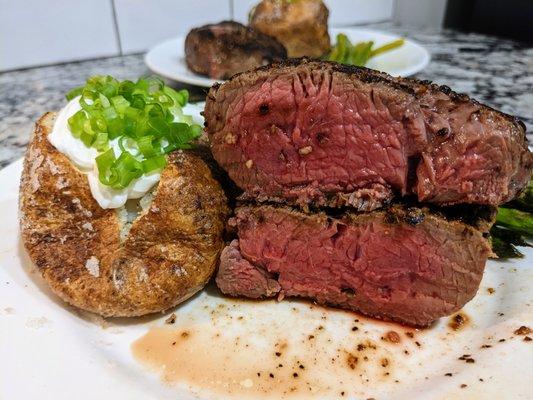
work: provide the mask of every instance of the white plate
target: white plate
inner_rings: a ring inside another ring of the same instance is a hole
[[[430,61],[430,54],[425,48],[410,39],[406,39],[404,45],[397,49],[382,54],[372,58],[366,66],[370,68],[389,73],[391,76],[410,76],[424,69]],[[378,46],[399,39],[400,36],[393,35],[388,33],[363,29],[338,28],[340,29],[330,29],[330,34],[333,42],[338,33],[345,33],[352,43],[356,42],[372,40]]]
[[[29,261],[21,243],[18,226],[18,188],[22,162],[18,161],[0,172],[0,370],[0,399],[129,399],[298,399],[424,399],[532,399],[531,373],[533,366],[533,344],[513,332],[522,325],[533,327],[533,250],[525,248],[526,258],[509,262],[489,261],[478,294],[462,311],[471,319],[460,332],[448,328],[449,318],[444,318],[428,331],[418,331],[361,317],[356,314],[314,306],[310,303],[291,300],[255,302],[223,298],[213,285],[173,311],[178,318],[174,325],[165,324],[168,313],[144,318],[104,320],[74,311],[53,295]],[[180,367],[182,379],[172,384],[161,382],[166,370],[160,363],[148,365],[133,358],[131,344],[155,327],[164,327],[166,334],[178,338],[180,347],[172,347],[170,341],[158,342]],[[396,344],[381,340],[391,329],[399,334],[401,342]],[[474,363],[458,359],[467,353]],[[414,338],[409,338],[405,332],[414,332]],[[185,340],[182,335],[185,330],[189,334]]]
[[[176,81],[199,86],[209,87],[217,81],[190,71],[185,63],[184,46],[185,37],[178,37],[164,42],[151,49],[145,56],[145,62],[152,71],[162,76]],[[411,40],[406,40],[404,45],[400,48],[375,57],[369,62],[368,67],[389,73],[394,76],[408,76],[420,71],[429,63],[430,56],[426,49]],[[363,29],[348,28],[330,29],[331,40],[335,40],[335,36],[341,32],[345,33],[352,42],[373,40],[378,45],[398,39],[398,36],[382,32]]]

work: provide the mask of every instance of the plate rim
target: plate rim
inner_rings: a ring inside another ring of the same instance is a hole
[[[164,395],[160,377],[132,359],[131,352],[121,352],[130,345],[128,338],[133,335],[137,337],[137,330],[116,326],[105,328],[90,320],[75,317],[66,307],[58,307],[53,298],[48,298],[48,293],[41,292],[18,257],[20,235],[15,238],[6,235],[3,239],[15,239],[17,246],[4,253],[7,268],[0,268],[0,275],[10,282],[10,286],[2,286],[9,300],[3,303],[0,296],[0,328],[10,328],[0,332],[20,339],[11,341],[0,340],[0,355],[7,346],[16,350],[17,358],[8,372],[7,377],[0,386],[0,398],[28,398],[27,393],[34,394],[41,390],[42,399],[66,399],[72,397],[72,389],[92,397],[107,398],[115,397],[136,400],[171,398],[191,399],[195,398],[210,399],[228,397],[204,394],[197,396],[193,391],[183,392],[170,388],[168,397]],[[503,363],[502,370],[510,376],[515,372],[511,369],[513,361],[522,367],[527,366],[526,353],[517,340],[508,340],[498,352],[505,351],[504,356],[494,353],[481,356],[483,350],[472,348],[477,360],[474,369],[462,368],[463,364],[451,364],[456,355],[448,357],[454,373],[454,378],[445,378],[440,375],[431,375],[431,387],[426,386],[421,379],[412,391],[408,386],[400,386],[396,388],[418,399],[437,399],[448,398],[461,389],[456,389],[460,383],[474,381],[474,377],[491,367],[486,360],[496,360]],[[5,198],[0,200],[9,203],[9,208],[17,208],[19,175],[22,168],[22,157],[0,171],[0,182],[6,183]],[[479,331],[482,335],[489,334],[497,338],[505,336],[509,327],[527,323],[528,319],[520,315],[506,315],[506,319]],[[77,366],[98,379],[98,386],[91,379],[72,378],[72,370],[67,368],[68,362],[81,361]],[[483,389],[488,396],[498,398],[500,384],[495,380],[487,380]],[[506,293],[506,289],[493,285],[499,295],[503,294],[512,304],[523,303],[513,298],[517,293]],[[523,385],[515,385],[510,392],[505,382],[505,393],[521,394]],[[456,357],[466,351],[455,347],[453,340],[449,351],[457,352]],[[45,356],[35,357],[34,347],[44,345],[40,354]],[[140,328],[143,332],[151,326],[137,320]],[[500,278],[493,272],[488,277],[500,282]],[[509,271],[502,282],[507,283],[513,272]],[[15,307],[12,314],[8,315],[5,306]],[[157,318],[157,324],[162,325],[166,315]],[[528,285],[524,297],[532,292],[533,288]],[[61,355],[61,346],[68,346],[68,351]],[[72,383],[65,386],[63,380],[69,378]],[[122,350],[113,351],[114,346],[122,346]],[[48,367],[46,371],[39,370],[39,365]],[[533,250],[528,250],[527,257],[533,256]],[[41,386],[41,379],[51,379]],[[494,373],[499,375],[500,369],[494,368]],[[469,335],[476,335],[478,331],[472,330]],[[353,398],[363,399],[368,396],[358,396]],[[7,359],[15,352],[9,351]],[[476,297],[489,295],[478,293]],[[474,307],[468,313],[473,316]],[[491,267],[496,271],[497,263]],[[158,392],[150,393],[155,387]],[[28,297],[28,292],[36,293]],[[485,343],[482,337],[479,343]],[[137,377],[143,378],[136,382]],[[475,395],[478,389],[473,389]]]
[[[149,49],[145,54],[143,58],[146,66],[153,72],[157,74],[173,81],[203,87],[210,87],[217,83],[222,83],[226,81],[213,79],[197,74],[193,77],[181,75],[179,77],[175,74],[170,73],[166,70],[161,68],[157,62],[154,62],[154,55],[163,47],[170,44],[183,43],[186,37],[183,35],[178,35],[160,42]],[[418,41],[394,33],[361,27],[349,27],[345,28],[339,27],[330,27],[328,30],[331,37],[333,32],[361,33],[361,32],[400,38],[404,37],[406,41],[421,50],[422,54],[422,58],[420,62],[404,69],[403,73],[397,77],[406,77],[411,76],[425,69],[431,61],[431,53],[422,45]]]
[[[170,74],[153,61],[154,54],[162,47],[166,45],[178,43],[180,41],[186,40],[184,36],[177,36],[161,42],[149,49],[144,55],[143,59],[147,67],[153,72],[159,75],[176,82],[179,82],[202,87],[211,87],[214,83],[224,82],[224,80],[215,80],[195,73],[194,77],[181,76],[181,78],[176,78],[176,75]],[[198,82],[202,80],[202,83]]]

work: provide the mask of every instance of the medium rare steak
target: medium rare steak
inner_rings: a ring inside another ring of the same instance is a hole
[[[386,210],[360,214],[344,214],[339,217],[329,217],[324,213],[308,214],[285,207],[261,206],[238,206],[235,217],[229,222],[236,227],[238,237],[223,251],[216,281],[219,288],[227,295],[257,298],[276,296],[300,296],[313,299],[322,304],[329,304],[357,311],[379,318],[424,327],[441,317],[457,311],[476,294],[487,258],[491,252],[488,242],[480,231],[462,222],[447,219],[443,216],[425,209],[395,206]]]
[[[187,36],[185,42],[186,65],[193,71],[217,79],[226,79],[237,73],[261,66],[278,59],[284,59],[287,55],[286,50],[283,45],[273,38],[234,21],[224,21],[217,24],[212,24],[192,29]]]
[[[205,109],[206,127],[210,136],[213,156],[245,192],[244,198],[260,200],[281,201],[302,205],[335,206],[349,205],[362,210],[372,210],[399,196],[415,196],[419,201],[443,205],[464,203],[498,205],[512,199],[528,182],[533,166],[533,154],[528,151],[524,124],[512,117],[483,105],[465,95],[455,93],[447,87],[410,79],[394,78],[386,74],[364,68],[300,59],[271,65],[237,75],[222,85],[213,86],[208,95]]]

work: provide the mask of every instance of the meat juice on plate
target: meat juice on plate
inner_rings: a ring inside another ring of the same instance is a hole
[[[327,308],[296,300],[278,302],[274,300],[258,301],[221,298],[210,288],[191,301],[183,312],[175,309],[176,317],[174,324],[160,323],[132,344],[133,355],[140,363],[159,375],[165,384],[194,393],[201,398],[277,399],[286,398],[353,398],[400,399],[426,392],[426,399],[441,399],[444,393],[452,398],[483,393],[488,381],[494,391],[495,379],[491,371],[495,362],[504,362],[503,354],[513,351],[523,351],[529,343],[524,335],[515,334],[527,320],[527,308],[521,313],[504,299],[508,290],[516,291],[518,302],[524,287],[504,282],[527,279],[532,273],[491,261],[479,293],[460,313],[440,320],[429,329],[421,330],[364,317],[356,313]],[[456,315],[467,316],[469,322],[457,330],[449,326],[457,322]],[[445,392],[437,390],[444,383],[448,386]]]

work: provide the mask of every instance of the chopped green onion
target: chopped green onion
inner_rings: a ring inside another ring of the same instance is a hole
[[[109,147],[108,134],[105,132],[98,132],[92,145],[94,147],[99,151],[104,151],[108,149]]]
[[[80,111],[76,112],[68,121],[69,128],[74,137],[79,138],[84,129],[84,125],[87,118],[85,114],[81,109]]]
[[[148,158],[162,154],[161,153],[161,148],[158,146],[154,145],[154,137],[152,136],[146,136],[142,137],[137,140],[137,144],[139,148],[140,153],[143,154],[144,157]]]
[[[119,95],[118,95],[111,98],[111,102],[113,105],[114,109],[118,115],[123,115],[125,111],[130,105],[130,104],[123,96]]]
[[[108,149],[107,151],[98,155],[95,159],[99,174],[99,179],[101,183],[105,185],[112,186],[112,182],[115,180],[112,174],[112,168],[116,160],[115,155],[113,149]]]
[[[142,176],[144,172],[142,167],[142,163],[139,161],[128,152],[122,152],[120,156],[116,160],[112,168],[114,168],[118,177],[117,181],[112,187],[119,189],[126,188],[133,180],[138,178]]]
[[[189,96],[186,90],[175,91],[156,78],[142,78],[136,81],[119,81],[110,76],[93,76],[88,79],[85,86],[71,90],[66,96],[69,101],[80,95],[80,105],[82,109],[69,118],[68,125],[73,136],[80,139],[86,146],[95,148],[100,154],[96,158],[100,182],[115,189],[125,188],[134,180],[147,173],[162,169],[166,164],[166,154],[177,149],[191,148],[195,139],[201,135],[202,127],[193,123],[192,117],[183,115],[182,107],[187,104]],[[110,142],[116,140],[121,153],[116,157]]]
[[[78,88],[73,89],[66,94],[66,99],[69,101],[82,94],[83,89],[82,87],[78,87]]]
[[[166,159],[165,157],[160,155],[161,156],[155,156],[147,159],[142,162],[142,166],[144,171],[144,173],[149,173],[153,171],[162,169],[166,164]]]

